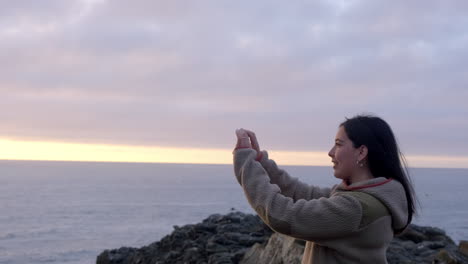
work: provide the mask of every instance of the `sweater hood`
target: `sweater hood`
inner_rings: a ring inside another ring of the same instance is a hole
[[[396,180],[383,177],[379,177],[364,181],[359,182],[349,185],[343,182],[337,186],[337,191],[348,191],[363,192],[371,195],[376,198],[384,204],[390,212],[392,219],[392,228],[397,231],[404,229],[408,223],[408,208],[405,190],[402,184]]]

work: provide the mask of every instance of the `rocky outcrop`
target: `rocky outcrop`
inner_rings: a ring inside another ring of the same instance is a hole
[[[305,242],[286,236],[274,232],[266,244],[256,244],[249,250],[246,253],[240,262],[242,264],[276,263],[301,263]]]
[[[300,263],[305,242],[274,233],[256,216],[239,212],[232,212],[226,215],[215,214],[205,219],[202,223],[180,227],[175,226],[173,232],[159,241],[139,249],[125,247],[118,249],[106,250],[97,257],[97,264],[106,264],[183,263],[220,263],[224,264],[233,263],[249,264],[270,263],[274,264],[287,263]],[[441,229],[430,227],[424,227],[411,225],[405,233],[395,238],[391,243],[387,253],[388,264],[438,263],[455,264],[468,263],[468,255],[465,255],[468,247],[468,242],[462,241],[458,247]]]
[[[468,256],[468,241],[461,240],[463,241],[460,241],[459,247],[459,251],[463,254],[467,256]]]
[[[445,231],[435,227],[425,227],[414,225],[410,225],[410,226],[405,232],[405,233],[397,237],[392,241],[388,250],[387,251],[387,259],[389,263],[415,264],[418,263],[448,263],[458,264],[461,263],[468,263],[468,255],[464,255],[458,248],[458,247],[451,238],[446,235]]]
[[[97,259],[97,264],[138,264],[149,263],[153,264],[168,263],[239,263],[247,250],[255,244],[262,244],[268,240],[272,233],[268,226],[263,223],[258,216],[236,212],[232,212],[226,215],[215,214],[210,216],[201,223],[192,225],[187,225],[180,227],[174,225],[174,231],[159,241],[139,249],[124,247],[119,249],[107,250],[100,254]]]

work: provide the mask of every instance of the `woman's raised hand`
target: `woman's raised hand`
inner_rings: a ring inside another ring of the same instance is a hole
[[[236,148],[252,148],[257,151],[258,154],[260,154],[260,149],[258,141],[254,132],[244,129],[241,128],[236,130],[237,142]]]

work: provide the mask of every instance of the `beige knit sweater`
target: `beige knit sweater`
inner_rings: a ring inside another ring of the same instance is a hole
[[[408,214],[406,197],[403,186],[397,181],[380,177],[367,181],[359,182],[348,186],[342,183],[331,188],[321,188],[302,183],[297,179],[290,176],[283,170],[279,169],[273,160],[268,159],[268,153],[263,151],[261,160],[256,161],[257,152],[252,149],[236,149],[234,153],[234,168],[236,177],[243,189],[248,201],[264,222],[277,232],[299,239],[307,241],[303,257],[302,263],[326,264],[343,263],[377,264],[386,263],[386,250],[394,235],[394,231],[404,228],[407,224]]]

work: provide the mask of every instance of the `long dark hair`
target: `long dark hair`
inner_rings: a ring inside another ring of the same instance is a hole
[[[373,176],[378,177],[393,178],[402,184],[405,190],[408,206],[408,220],[407,224],[411,223],[413,215],[416,213],[416,198],[413,186],[407,168],[407,164],[403,155],[400,151],[395,137],[389,125],[382,119],[378,117],[370,115],[357,115],[344,121],[340,126],[344,127],[347,136],[352,141],[355,148],[365,145],[368,149],[368,165]],[[398,233],[403,230],[397,230]]]

